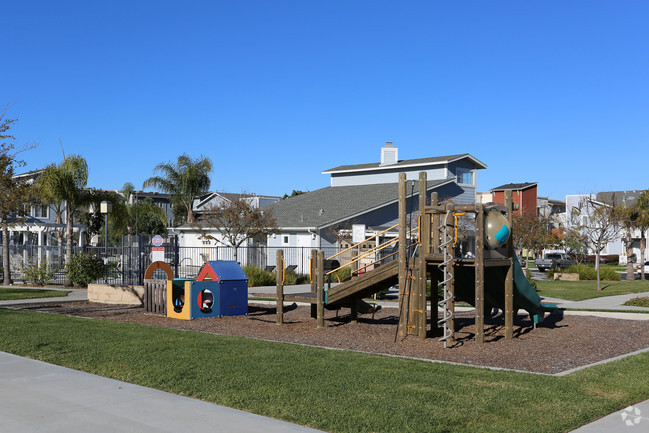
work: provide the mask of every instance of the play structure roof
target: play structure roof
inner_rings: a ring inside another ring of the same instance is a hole
[[[247,280],[247,277],[238,263],[234,261],[207,261],[196,278],[197,281],[203,281],[207,280],[218,281]]]

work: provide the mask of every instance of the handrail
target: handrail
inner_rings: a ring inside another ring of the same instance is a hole
[[[393,238],[357,256],[351,261],[332,270],[326,273],[325,275],[329,275],[336,272],[341,269],[354,263],[358,262],[362,259],[366,257],[384,249],[396,243],[400,240],[397,238]],[[386,257],[374,261],[367,266],[373,265],[385,259]],[[410,234],[419,229],[419,227],[415,227],[406,233]],[[408,246],[407,248],[411,248],[417,245],[416,243]],[[349,251],[352,247],[351,247],[344,251]],[[388,258],[394,254],[391,254],[387,256]],[[341,254],[341,252],[331,257]],[[364,241],[370,240],[372,238],[369,238]],[[360,244],[356,244],[356,246]],[[394,228],[395,226],[391,227]]]
[[[380,232],[369,238],[363,240],[363,241],[353,245],[344,250],[341,251],[327,258],[326,259],[326,260],[330,260],[337,256],[354,248],[363,243],[373,239],[385,233],[394,228],[398,227],[398,223]]]

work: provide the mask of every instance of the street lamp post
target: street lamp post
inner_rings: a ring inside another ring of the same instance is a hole
[[[105,278],[104,283],[107,284],[108,260],[108,216],[112,211],[112,202],[108,201],[102,201],[100,205],[100,212],[105,215],[105,274]]]

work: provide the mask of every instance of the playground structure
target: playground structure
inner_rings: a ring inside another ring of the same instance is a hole
[[[324,327],[324,308],[350,307],[352,323],[357,322],[359,312],[372,312],[372,307],[362,299],[398,284],[399,290],[399,311],[398,336],[412,335],[424,338],[442,332],[440,340],[446,345],[454,340],[455,328],[455,305],[459,300],[475,306],[475,341],[479,344],[484,342],[484,319],[495,307],[503,311],[505,319],[505,338],[513,339],[513,319],[518,309],[527,310],[534,325],[543,320],[544,314],[558,309],[554,304],[544,304],[528,281],[514,253],[510,234],[512,223],[512,192],[507,190],[505,204],[467,204],[439,203],[437,193],[432,193],[428,203],[426,173],[421,172],[418,184],[418,223],[414,229],[410,229],[407,206],[407,186],[405,173],[400,173],[398,189],[398,223],[364,242],[398,227],[398,238],[390,240],[358,255],[349,262],[335,267],[331,265],[335,259],[356,246],[352,247],[326,259],[323,253],[313,250],[311,260],[311,292],[285,295],[283,291],[283,274],[277,272],[277,324],[283,323],[283,301],[307,302],[311,304],[311,316],[316,319],[316,327]],[[475,216],[475,258],[457,258],[453,248],[457,239],[457,218],[467,213]],[[325,291],[325,281],[345,266],[353,266],[353,278]],[[374,269],[364,273],[358,273],[358,263],[365,258],[397,245],[399,251],[384,256],[372,263]],[[427,325],[429,301],[431,306],[430,330]],[[283,263],[282,251],[277,251],[277,263]],[[437,286],[443,291],[442,299],[438,299]],[[442,312],[441,320],[437,320],[438,306]],[[431,293],[427,296],[427,286],[430,281]]]
[[[248,279],[238,263],[233,261],[207,261],[195,280],[177,279],[167,281],[167,317],[185,320],[190,320],[197,318],[243,315],[248,314]]]

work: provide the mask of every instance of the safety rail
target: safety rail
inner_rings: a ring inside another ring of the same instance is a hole
[[[335,273],[342,268],[349,266],[367,257],[398,243],[399,239],[397,238],[393,238],[362,253],[356,256],[350,261],[340,266],[325,273],[325,277]],[[374,235],[335,254],[327,258],[326,260],[330,260],[344,253],[352,250],[356,248],[361,244],[365,243],[399,226],[399,224],[396,224]],[[397,255],[399,252],[395,252],[365,265],[365,267],[374,265],[390,257]],[[416,231],[419,235],[419,225],[406,233],[409,235]],[[407,249],[412,248],[418,245],[418,243],[414,243],[406,247]]]

